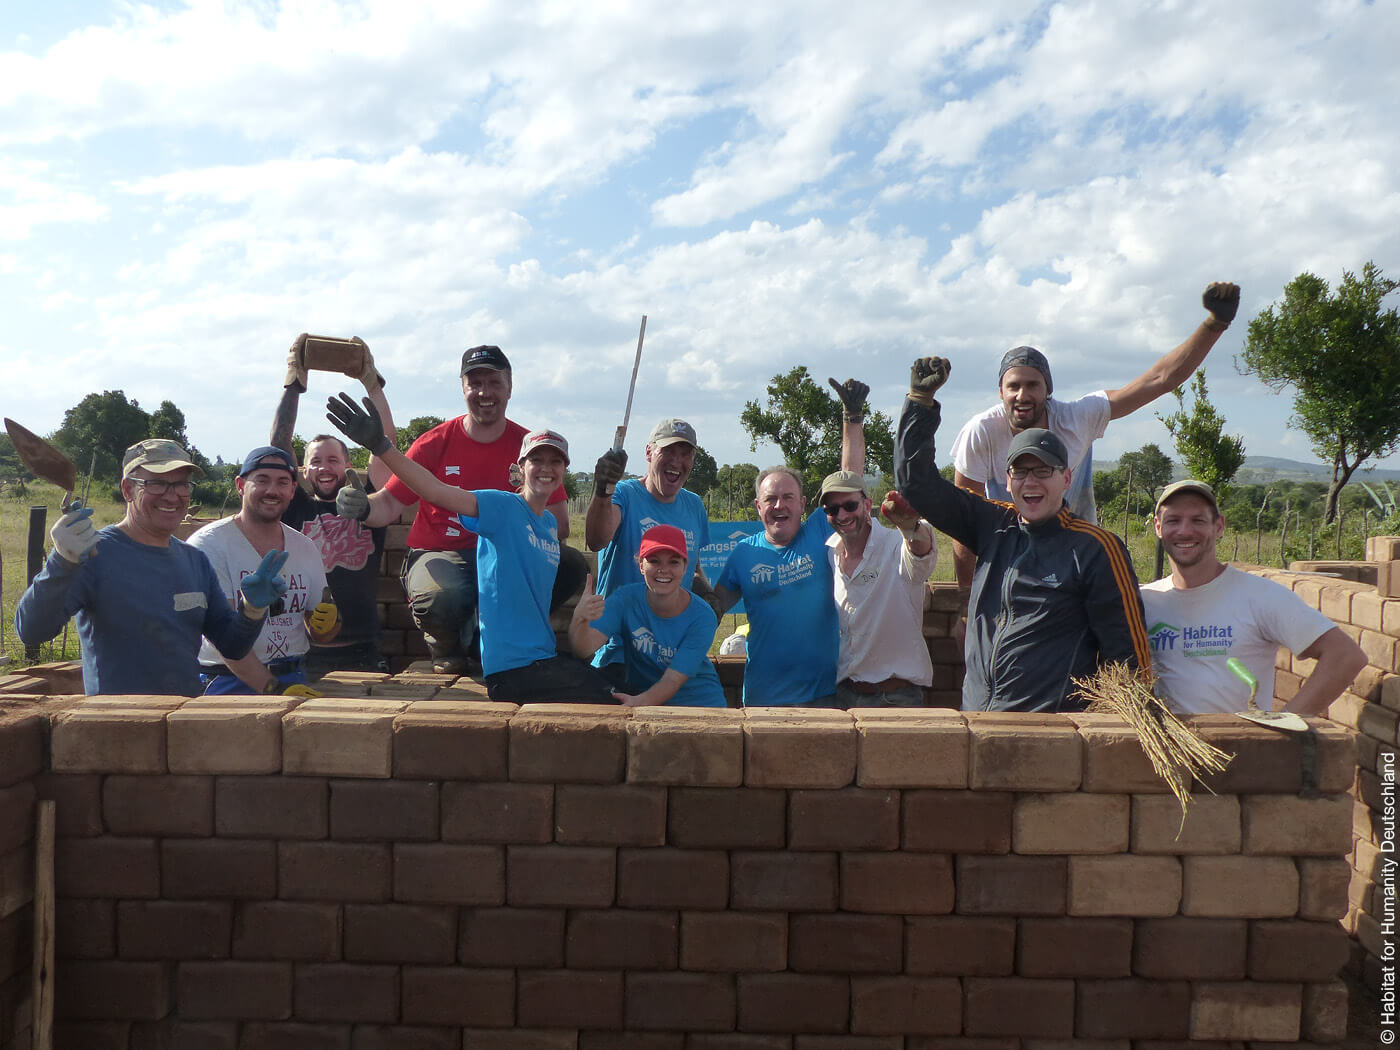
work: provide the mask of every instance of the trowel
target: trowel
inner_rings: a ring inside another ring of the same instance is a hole
[[[1262,710],[1257,704],[1256,699],[1259,685],[1257,678],[1239,658],[1229,657],[1226,662],[1229,669],[1250,688],[1247,710],[1235,712],[1237,716],[1270,728],[1292,732],[1308,732],[1309,728],[1305,720],[1297,714],[1291,712]]]
[[[55,485],[64,492],[62,508],[66,514],[70,509],[77,479],[76,466],[67,456],[23,426],[8,418],[4,418],[3,423],[18,456],[25,468],[37,478]]]

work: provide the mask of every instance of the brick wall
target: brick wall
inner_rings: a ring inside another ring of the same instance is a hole
[[[956,712],[699,712],[433,701],[103,697],[5,701],[40,713],[0,728],[0,767],[12,782],[0,810],[4,855],[22,844],[35,796],[57,800],[58,1048],[543,1048],[1016,1050],[1074,1038],[1125,1050],[1162,1041],[1339,1041],[1345,1028],[1347,939],[1337,921],[1346,911],[1354,758],[1350,734],[1333,725],[1320,728],[1322,799],[1302,800],[1293,740],[1231,718],[1201,718],[1203,732],[1241,758],[1199,796],[1178,837],[1179,812],[1126,728],[1111,717],[966,715]],[[43,724],[51,724],[45,772],[37,762]]]
[[[1348,793],[1352,804],[1352,836],[1348,906],[1342,925],[1355,938],[1352,963],[1371,987],[1380,992],[1383,978],[1382,956],[1385,949],[1381,930],[1389,899],[1389,921],[1394,922],[1394,897],[1386,899],[1381,875],[1386,859],[1385,845],[1394,850],[1397,723],[1400,710],[1400,537],[1372,537],[1368,543],[1368,562],[1295,562],[1292,568],[1334,574],[1343,578],[1250,569],[1280,582],[1337,623],[1366,652],[1369,664],[1349,689],[1327,710],[1330,720],[1356,733],[1358,769]],[[1314,664],[1279,652],[1276,691],[1280,700],[1290,700]],[[1384,815],[1388,798],[1391,816]]]
[[[30,1045],[32,930],[36,780],[43,766],[45,720],[25,704],[0,704],[0,1050],[28,1050]]]

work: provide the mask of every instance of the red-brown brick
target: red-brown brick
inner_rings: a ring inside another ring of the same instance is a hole
[[[286,1020],[292,1017],[293,989],[292,963],[282,962],[221,961],[217,962],[182,962],[177,966],[176,986],[181,1018],[191,1020]]]
[[[606,847],[550,846],[510,846],[507,851],[507,902],[513,906],[607,907],[613,903],[615,895],[616,851]]]
[[[374,902],[390,900],[392,865],[390,847],[388,843],[280,842],[278,846],[278,875],[279,895],[286,899]]]
[[[788,848],[796,850],[893,850],[898,848],[900,837],[900,792],[893,790],[848,788],[837,790],[795,790],[790,794]]]
[[[1067,863],[1065,858],[1050,857],[990,856],[959,856],[956,863],[957,895],[956,909],[959,914],[1044,915],[1063,915],[1066,910]]]
[[[56,965],[53,984],[55,995],[55,1016],[62,1020],[157,1020],[164,1017],[172,1005],[167,966],[158,962],[65,960]]]
[[[1124,918],[1023,918],[1018,923],[1017,974],[1024,977],[1044,978],[1127,977],[1131,972],[1131,956],[1133,936],[1132,920]]]
[[[684,970],[695,971],[777,972],[787,969],[788,917],[780,913],[695,912],[682,914],[680,934],[680,965]]]
[[[499,905],[505,902],[505,850],[501,846],[397,843],[393,846],[394,899],[402,902],[474,905]]]
[[[736,993],[733,978],[725,974],[702,973],[628,973],[625,982],[625,1021],[629,1029],[681,1030],[689,1032],[734,1030],[736,1021]]]
[[[439,837],[438,784],[428,781],[331,780],[330,785],[330,821],[331,837],[338,840],[433,841]]]
[[[908,919],[906,926],[906,970],[910,975],[931,976],[1005,976],[1013,973],[1016,942],[1016,921],[1012,918],[942,916]]]
[[[1076,1033],[1081,1037],[1095,1038],[1174,1039],[1187,1038],[1189,1034],[1191,1001],[1191,986],[1185,981],[1121,979],[1117,980],[1083,980],[1078,983]]]
[[[933,1035],[957,1035],[961,1030],[962,996],[960,982],[950,978],[891,977],[857,977],[851,981],[852,1031],[859,1034],[886,1035],[926,1034]]]
[[[568,969],[581,970],[623,969],[652,971],[674,969],[678,963],[679,921],[676,913],[615,909],[603,910],[580,910],[571,912],[568,920],[565,961]]]
[[[624,998],[622,973],[613,971],[522,971],[518,978],[518,1024],[527,1027],[552,1027],[622,1029],[624,1014]]]
[[[470,1025],[486,1028],[505,1028],[515,1023],[516,975],[509,970],[468,969],[461,967],[434,967],[404,966],[402,976],[402,1021],[406,1024]]]
[[[54,866],[55,888],[59,897],[108,898],[158,898],[161,894],[161,866],[156,840],[104,836],[95,838],[59,838],[55,844]]]
[[[103,785],[103,815],[108,831],[118,835],[150,835],[160,837],[195,837],[211,835],[213,828],[213,780],[208,776],[136,776],[114,775],[105,778]]]
[[[279,901],[250,901],[238,905],[234,915],[233,938],[233,956],[245,960],[331,961],[341,957],[341,908],[338,904]]]
[[[753,788],[674,788],[669,791],[668,841],[672,846],[700,849],[780,848],[785,845],[787,800],[785,791]]]
[[[294,999],[296,1018],[304,1021],[389,1023],[399,1020],[399,967],[389,965],[366,965],[343,963],[305,963],[296,965],[294,972]]]
[[[897,973],[902,969],[904,928],[902,918],[897,916],[832,914],[828,915],[795,915],[790,918],[788,952],[789,968],[796,972],[854,973]]]
[[[623,907],[652,908],[722,909],[728,904],[730,875],[728,854],[719,850],[652,848],[623,848],[618,851],[618,904]]]
[[[564,966],[565,911],[560,909],[490,908],[463,908],[459,918],[458,959],[465,966],[506,966],[537,969],[558,969]]]
[[[344,954],[347,961],[365,963],[450,963],[456,960],[457,920],[456,908],[448,906],[393,904],[358,905],[350,904],[344,907]]]
[[[1008,793],[947,790],[923,790],[903,792],[903,846],[905,850],[965,854],[1004,854],[1010,852],[1014,796]]]
[[[209,898],[260,899],[276,896],[277,884],[276,843],[260,840],[167,840],[161,843],[161,874],[164,897],[202,899]]]
[[[290,839],[323,839],[328,834],[328,787],[325,778],[269,776],[225,776],[216,778],[215,793],[215,824],[218,835],[228,837]]]
[[[1042,980],[1022,978],[968,978],[963,982],[964,1002],[964,1034],[978,1036],[1027,1036],[1041,1038],[1065,1038],[1074,1034],[1075,982],[1068,980]]]
[[[1277,982],[1316,981],[1340,972],[1348,960],[1350,942],[1344,930],[1336,922],[1284,921],[1256,921],[1250,924],[1248,977],[1252,980]]]
[[[589,785],[560,785],[556,790],[554,841],[563,844],[590,846],[618,846],[641,847],[664,845],[666,839],[666,788],[630,785],[593,786]]]
[[[229,958],[231,948],[232,905],[227,902],[197,901],[121,901],[117,907],[118,954],[125,959],[169,960]]]
[[[1133,950],[1133,971],[1137,976],[1158,979],[1238,979],[1244,977],[1246,956],[1246,923],[1242,920],[1178,916],[1173,918],[1137,919]]]
[[[841,858],[841,907],[845,911],[896,914],[945,914],[954,910],[954,890],[952,858],[938,854],[877,853],[844,853]]]
[[[495,784],[449,783],[442,787],[442,838],[449,842],[494,843],[549,843],[553,836],[554,786],[549,784]]]
[[[836,908],[838,897],[838,857],[830,853],[795,853],[758,851],[731,853],[731,907],[741,910],[811,911],[831,911]]]
[[[740,975],[737,980],[738,994],[738,1029],[743,1032],[824,1033],[846,1032],[849,1021],[850,978],[843,976],[782,973]]]

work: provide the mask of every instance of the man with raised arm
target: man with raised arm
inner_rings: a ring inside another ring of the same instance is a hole
[[[943,358],[920,358],[911,368],[910,390],[901,413],[895,451],[897,489],[925,519],[973,552],[977,560],[972,580],[963,693],[963,710],[1074,711],[1084,706],[1072,680],[1093,673],[1101,663],[1120,660],[1132,668],[1146,668],[1151,663],[1141,605],[1128,551],[1114,535],[1073,515],[1064,500],[1074,478],[1065,444],[1048,429],[1024,429],[1010,442],[1003,465],[1011,503],[993,502],[956,486],[939,475],[933,446],[942,411],[934,396],[951,369]]]
[[[464,526],[457,516],[426,500],[420,507],[408,538],[409,551],[401,575],[414,619],[427,641],[435,671],[462,675],[479,669],[478,630],[477,534]],[[467,413],[447,421],[421,435],[405,454],[444,483],[469,491],[485,489],[512,490],[511,467],[516,466],[525,429],[505,417],[513,386],[511,364],[499,347],[484,344],[463,352],[460,373]],[[381,490],[371,495],[347,486],[336,497],[340,513],[373,527],[391,524],[420,497],[398,478],[390,478]],[[562,544],[552,609],[580,590],[588,568],[581,552]],[[548,510],[556,519],[558,540],[567,539],[569,528],[565,488],[561,482],[550,499]]]
[[[1173,567],[1170,576],[1140,587],[1154,664],[1163,692],[1177,708],[1189,712],[1236,712],[1246,709],[1250,691],[1227,666],[1227,659],[1237,658],[1255,675],[1265,707],[1274,695],[1275,661],[1279,647],[1286,648],[1317,665],[1284,709],[1302,716],[1322,714],[1367,664],[1363,650],[1332,621],[1282,585],[1236,569],[1218,558],[1216,550],[1226,524],[1212,489],[1202,481],[1185,480],[1166,486],[1154,509],[1154,528]]]
[[[741,540],[733,550],[713,590],[719,616],[742,598],[748,615],[749,631],[743,693],[744,706],[789,706],[834,707],[839,633],[833,593],[833,574],[825,545],[833,530],[825,511],[815,511],[803,521],[804,504],[802,476],[788,466],[773,466],[757,476],[755,506],[765,531]],[[865,444],[861,413],[869,387],[850,378],[837,387],[843,407],[841,470],[862,471],[865,465]]]
[[[1109,421],[1127,416],[1183,384],[1200,365],[1237,313],[1240,295],[1238,285],[1218,281],[1207,286],[1201,300],[1208,315],[1184,341],[1123,387],[1096,391],[1068,402],[1054,398],[1049,361],[1040,350],[1026,345],[1013,348],[1003,356],[998,373],[999,403],[966,422],[955,438],[951,451],[955,483],[964,489],[1005,502],[1011,497],[1004,481],[1005,458],[1012,439],[1028,429],[1048,429],[1064,443],[1074,482],[1065,495],[1070,511],[1085,522],[1097,523],[1093,491],[1092,443],[1104,434]],[[965,589],[972,580],[974,557],[965,547],[953,546],[958,584]]]
[[[81,644],[85,693],[196,696],[202,692],[197,657],[202,636],[229,660],[246,655],[258,634],[268,609],[286,590],[279,574],[286,557],[270,551],[240,583],[233,605],[227,600],[208,558],[173,535],[188,509],[194,476],[203,472],[175,441],[148,438],[129,447],[123,458],[120,488],[126,508],[122,521],[95,532],[90,507],[67,512],[50,531],[55,548],[16,607],[16,632],[25,645],[37,645],[54,638],[74,615]]]
[[[312,644],[304,659],[305,674],[313,681],[334,670],[387,671],[388,667],[378,651],[379,626],[377,600],[377,585],[385,539],[385,527],[369,528],[363,522],[338,516],[335,495],[345,485],[350,463],[348,447],[338,436],[322,433],[311,438],[305,446],[299,482],[281,520],[311,539],[317,546],[340,619],[340,631],[332,641]],[[307,388],[305,357],[306,333],[300,334],[288,353],[284,392],[275,413],[269,444],[291,454],[300,396]],[[379,411],[388,438],[394,440],[393,420],[383,390],[383,380],[366,343],[355,337],[363,352],[363,370],[357,377]],[[391,472],[375,457],[370,457],[366,490],[371,493],[382,487]]]
[[[685,537],[687,565],[695,567],[682,584],[705,600],[710,600],[710,588],[698,561],[698,550],[709,543],[708,515],[700,496],[684,488],[693,468],[697,443],[695,429],[684,420],[669,418],[658,421],[645,444],[646,472],[642,478],[621,480],[627,459],[625,450],[608,450],[597,460],[594,476],[594,493],[586,514],[585,539],[589,550],[599,551],[597,593],[606,598],[622,587],[643,582],[636,555],[644,533],[660,524],[676,527]],[[597,648],[593,663],[623,684],[623,649],[616,639],[608,639]]]
[[[270,552],[283,556],[287,588],[282,606],[273,609],[264,623],[253,651],[239,659],[220,659],[220,653],[206,642],[200,649],[201,676],[208,694],[286,693],[292,695],[319,696],[308,688],[303,659],[311,643],[333,640],[339,628],[338,612],[328,587],[319,552],[312,541],[281,521],[296,485],[296,462],[289,453],[269,445],[253,449],[245,458],[235,483],[242,500],[237,514],[202,527],[190,537],[190,543],[208,556],[226,596],[232,600],[242,578]]]

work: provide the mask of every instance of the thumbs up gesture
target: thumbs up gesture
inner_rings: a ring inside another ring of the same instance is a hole
[[[336,497],[336,512],[339,517],[363,522],[370,514],[369,498],[354,469],[347,469],[345,479],[345,485],[338,490]]]

